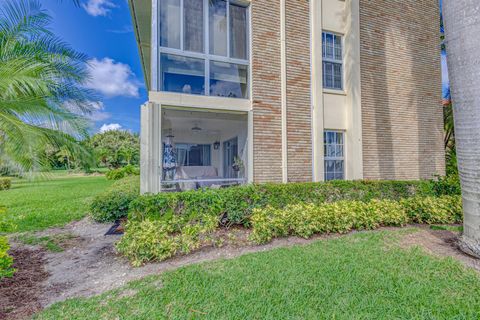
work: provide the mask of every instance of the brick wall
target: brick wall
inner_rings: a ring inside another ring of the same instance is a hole
[[[252,80],[254,124],[254,182],[282,182],[282,130],[281,103],[281,51],[280,0],[253,0],[251,9],[252,19],[252,49],[253,69]],[[309,18],[309,3],[304,0],[288,0],[286,7],[286,43],[287,65],[287,141],[288,181],[312,181],[311,112],[310,87],[310,41]]]
[[[296,182],[312,181],[312,134],[311,111],[311,82],[310,53],[310,13],[309,2],[304,0],[286,0],[286,51],[287,73],[287,138],[288,180]]]
[[[364,175],[365,179],[411,179],[428,178],[435,174],[444,174],[445,168],[443,142],[443,125],[441,99],[441,84],[439,18],[438,0],[360,0],[361,75]]]
[[[251,5],[252,33],[252,66],[253,116],[254,136],[253,140],[254,146],[254,182],[282,182],[282,152],[281,119],[281,57],[280,34],[280,11],[279,0],[254,0]]]

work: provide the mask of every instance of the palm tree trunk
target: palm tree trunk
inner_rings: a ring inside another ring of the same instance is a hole
[[[455,135],[456,140],[458,164],[461,183],[464,212],[464,232],[460,245],[465,252],[480,257],[480,53],[480,0],[443,0],[443,13],[445,28],[447,57],[451,91],[454,109]]]

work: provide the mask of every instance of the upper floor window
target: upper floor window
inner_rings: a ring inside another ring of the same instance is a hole
[[[322,35],[323,40],[322,41],[323,70],[323,87],[329,89],[343,90],[343,58],[342,37],[333,33],[323,32]]]
[[[165,91],[238,98],[248,98],[249,86],[249,12],[248,3],[244,0],[159,0],[159,15],[160,73],[159,77],[160,90]]]

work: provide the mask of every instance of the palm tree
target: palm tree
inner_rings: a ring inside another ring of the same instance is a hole
[[[445,27],[447,56],[450,81],[451,94],[454,106],[455,134],[459,172],[462,188],[462,193],[464,212],[464,232],[461,242],[461,248],[466,252],[480,258],[480,94],[480,62],[478,53],[480,52],[480,8],[478,0],[443,0],[443,15]]]
[[[48,28],[51,18],[37,0],[7,0],[0,6],[0,162],[25,171],[34,171],[48,165],[48,160],[41,156],[41,150],[47,145],[67,148],[72,154],[81,155],[86,151],[76,142],[87,134],[87,123],[83,116],[91,111],[90,93],[82,87],[88,77],[85,66],[86,56],[76,52],[52,33]]]

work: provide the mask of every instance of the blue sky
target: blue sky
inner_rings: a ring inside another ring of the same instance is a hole
[[[79,7],[74,6],[70,0],[44,0],[43,4],[53,17],[53,31],[71,45],[76,50],[86,54],[90,57],[92,80],[90,87],[98,93],[98,101],[95,105],[98,110],[91,116],[94,124],[93,132],[97,132],[103,129],[120,128],[138,132],[140,128],[140,105],[147,101],[147,95],[130,16],[127,0],[83,0],[83,5]],[[443,93],[448,92],[448,75],[446,65],[446,57],[442,54]]]
[[[90,60],[92,79],[89,86],[96,91],[98,100],[95,104],[97,111],[91,116],[94,123],[93,131],[98,132],[103,125],[112,128],[121,128],[138,132],[140,127],[139,119],[140,106],[148,99],[134,35],[127,0],[84,0],[82,8],[74,6],[70,0],[46,0],[41,2],[53,17],[52,30],[76,50],[88,55]]]

